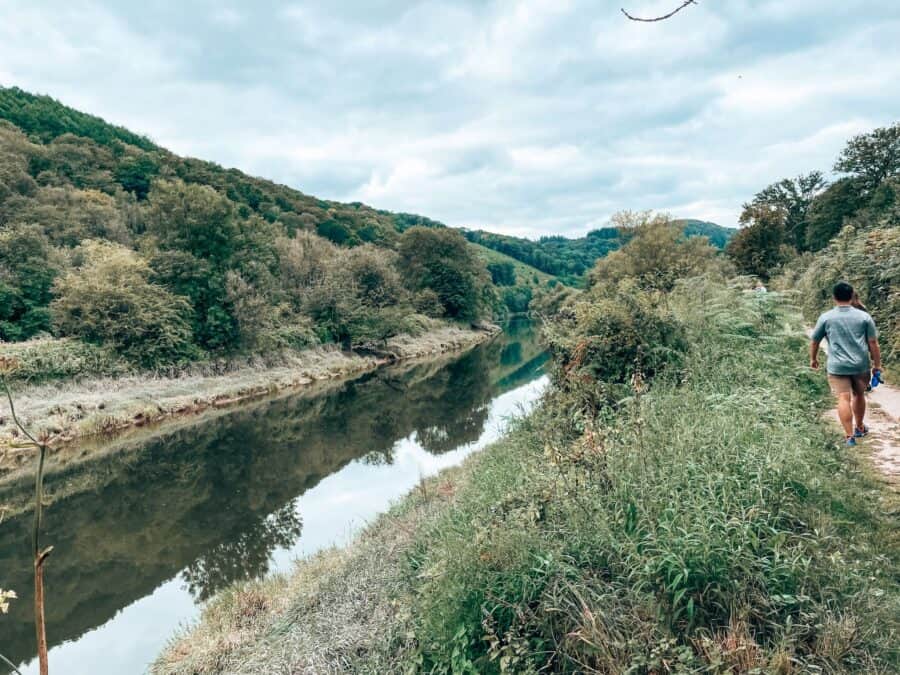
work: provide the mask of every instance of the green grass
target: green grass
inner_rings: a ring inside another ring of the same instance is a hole
[[[521,262],[503,253],[495,251],[480,244],[470,242],[470,246],[474,247],[479,257],[487,264],[493,262],[508,262],[513,264],[515,271],[517,285],[528,286],[535,288],[541,287],[546,288],[549,281],[559,280],[554,276],[541,271],[531,266]]]
[[[636,394],[618,410],[593,419],[573,415],[570,401],[552,397],[505,441],[479,457],[473,476],[443,518],[420,534],[407,560],[410,631],[418,647],[416,668],[431,672],[704,672],[897,672],[898,550],[893,527],[878,512],[877,491],[840,447],[820,417],[825,393],[822,380],[802,367],[805,343],[798,318],[765,301],[724,292],[701,313],[685,302],[680,315],[693,329],[688,365],[676,380],[655,382],[648,392]]]

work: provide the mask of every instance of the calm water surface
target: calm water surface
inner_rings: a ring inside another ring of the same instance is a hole
[[[178,429],[158,432],[89,466],[53,473],[46,481],[54,500],[46,512],[45,542],[56,547],[46,569],[47,619],[51,672],[69,675],[142,673],[178,627],[198,617],[202,602],[232,582],[290,569],[293,560],[342,542],[426,476],[455,463],[499,437],[507,420],[537,400],[547,381],[541,372],[545,357],[537,344],[531,324],[521,321],[510,324],[503,336],[456,359],[413,366],[398,366],[320,390],[258,403]],[[0,620],[0,651],[20,665],[23,675],[36,673],[31,606],[30,513],[0,523],[0,587],[16,589],[21,597]],[[0,489],[0,503],[14,503],[24,495]]]

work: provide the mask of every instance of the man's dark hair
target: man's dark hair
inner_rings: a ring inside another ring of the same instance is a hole
[[[833,295],[836,300],[842,302],[849,302],[853,295],[854,289],[849,283],[841,281],[836,284],[833,289]]]

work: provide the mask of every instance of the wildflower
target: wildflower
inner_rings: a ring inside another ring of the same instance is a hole
[[[13,599],[17,599],[17,596],[15,592],[11,590],[6,590],[0,589],[0,613],[5,614],[8,612],[9,605],[9,601]]]
[[[13,373],[21,367],[19,360],[13,357],[0,355],[0,375],[7,375]]]

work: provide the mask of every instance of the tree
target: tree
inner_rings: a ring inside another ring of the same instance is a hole
[[[768,186],[756,194],[751,203],[752,206],[764,206],[773,207],[784,212],[785,216],[786,241],[799,250],[804,250],[806,246],[807,213],[813,201],[828,184],[820,171],[814,171],[807,174],[802,174],[792,179],[784,179]]]
[[[120,162],[114,171],[114,177],[124,190],[134,193],[138,200],[145,199],[150,191],[152,179],[158,174],[159,169],[158,165],[151,156],[145,153],[139,155],[127,157]]]
[[[10,341],[26,339],[42,331],[50,331],[50,315],[47,307],[51,300],[51,288],[58,269],[47,239],[36,225],[13,225],[0,233],[0,339]]]
[[[407,285],[414,291],[430,289],[437,293],[447,317],[463,319],[473,319],[478,317],[482,309],[483,291],[487,283],[487,271],[470,247],[463,235],[457,231],[443,228],[426,228],[417,226],[406,230],[400,238],[399,249],[399,265]]]
[[[61,334],[79,337],[89,342],[110,345],[129,360],[146,367],[156,367],[196,356],[190,325],[191,308],[187,300],[150,281],[151,268],[136,252],[115,244],[88,240],[75,251],[80,264],[57,279],[54,288],[56,298],[51,305],[54,322]]]
[[[348,271],[360,301],[373,308],[382,308],[395,305],[406,300],[407,295],[396,267],[398,257],[394,252],[379,250],[369,243],[355,248],[348,252],[341,264]]]
[[[211,187],[198,185],[189,185],[179,181],[156,181],[149,195],[148,232],[157,238],[161,248],[186,251],[201,259],[208,259],[220,264],[232,254],[238,230],[233,205],[228,199]]]
[[[850,174],[858,179],[863,192],[868,193],[874,190],[884,179],[900,174],[900,121],[890,126],[876,129],[866,134],[860,134],[851,139],[844,148],[834,166],[835,171]]]
[[[856,177],[839,179],[814,199],[809,208],[806,220],[806,248],[813,251],[822,250],[841,229],[846,219],[852,216],[864,206],[866,200],[863,193],[865,189],[863,180]]]
[[[499,262],[491,262],[486,266],[491,275],[492,282],[498,286],[514,286],[516,283],[515,267],[510,261],[503,261]]]
[[[790,258],[790,248],[787,244],[787,235],[786,224],[788,213],[786,209],[766,204],[753,204],[745,205],[740,221],[745,226],[734,235],[726,248],[726,253],[733,261],[740,272],[757,276],[767,281],[772,272]]]
[[[716,265],[717,249],[709,245],[705,237],[685,237],[681,229],[673,223],[668,216],[647,213],[623,213],[615,215],[616,222],[628,222],[632,232],[631,239],[620,249],[597,261],[589,276],[589,285],[593,288],[604,288],[613,286],[623,279],[633,279],[641,289],[669,291],[678,279],[701,274]]]

